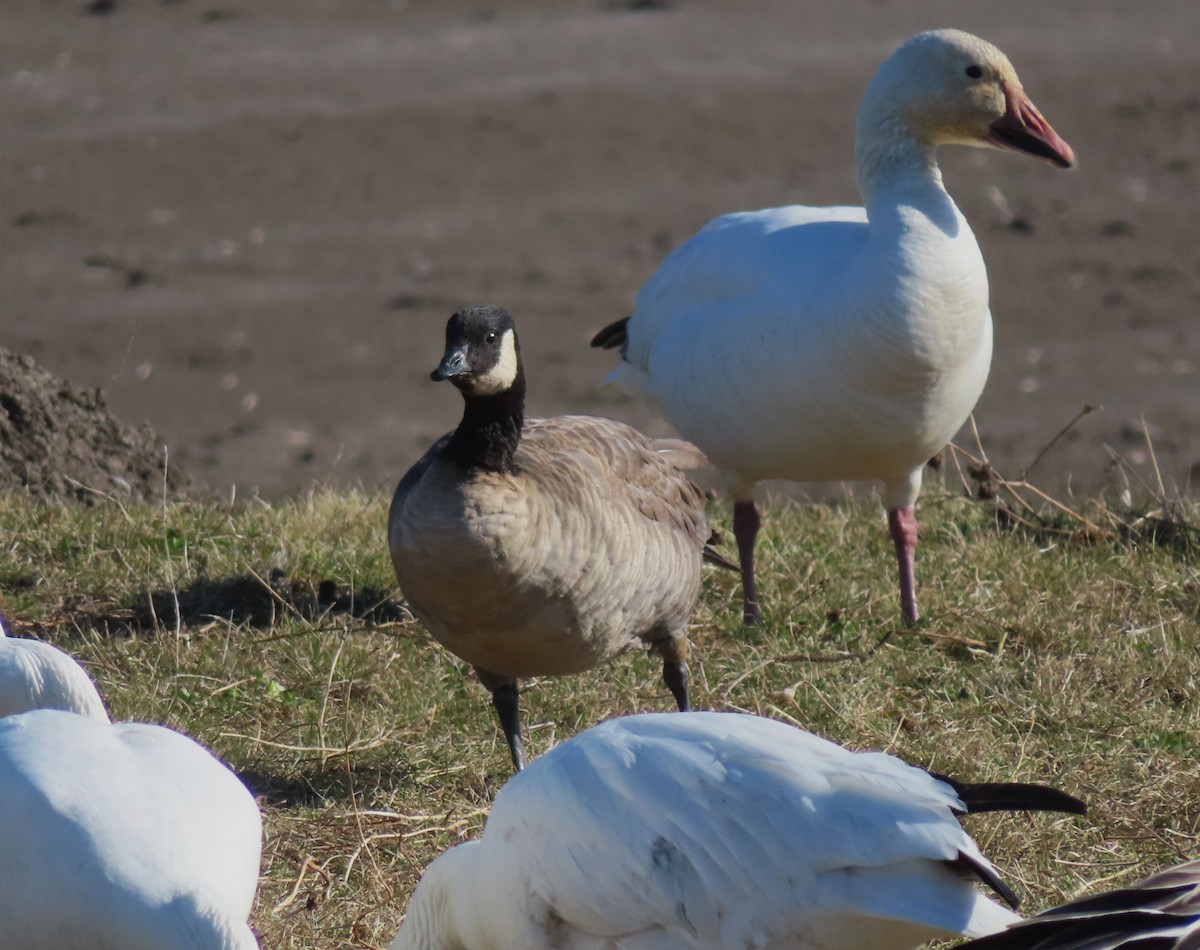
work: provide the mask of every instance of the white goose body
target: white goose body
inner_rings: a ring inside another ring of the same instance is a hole
[[[481,839],[454,847],[432,862],[418,886],[391,950],[783,950],[913,947],[936,936],[992,934],[1020,918],[979,891],[980,876],[998,882],[994,870],[954,817],[967,808],[952,786],[887,754],[856,753],[779,722],[743,714],[692,712],[618,718],[586,731],[535,760],[499,792]]]
[[[753,500],[754,483],[767,478],[798,480],[881,480],[899,567],[902,613],[909,624],[918,619],[912,563],[917,540],[914,507],[924,464],[962,426],[983,390],[993,350],[988,278],[974,234],[943,186],[935,152],[943,143],[1007,148],[1068,167],[1075,156],[1027,99],[1008,59],[995,47],[964,32],[944,30],[921,34],[898,48],[872,79],[858,114],[855,145],[857,175],[864,207],[787,207],[719,217],[671,254],[641,290],[632,316],[600,331],[592,345],[622,348],[623,362],[610,378],[649,398],[682,433],[728,474],[743,577],[743,617],[750,624],[759,618],[752,554],[760,521]]]
[[[0,621],[0,717],[37,709],[49,708],[70,711],[105,722],[110,720],[94,683],[85,670],[71,657],[50,644],[39,641],[9,638]]]
[[[651,398],[686,438],[704,447],[711,461],[747,485],[770,477],[805,481],[880,479],[900,498],[908,492],[910,476],[960,428],[983,389],[991,359],[992,333],[985,266],[968,224],[939,183],[897,194],[879,194],[868,223],[865,209],[788,207],[720,217],[669,256],[639,294],[624,362],[612,377]]]
[[[68,712],[41,710],[0,718],[0,947],[28,950],[253,950],[259,946],[246,922],[257,886],[261,840],[261,819],[254,799],[236,776],[194,741],[165,727],[132,723],[109,724]]]

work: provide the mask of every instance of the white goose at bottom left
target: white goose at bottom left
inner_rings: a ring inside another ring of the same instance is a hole
[[[43,709],[0,718],[0,947],[24,950],[258,950],[257,941],[247,922],[258,881],[262,819],[253,796],[229,769],[195,741],[166,727],[136,723],[110,724],[70,712]]]

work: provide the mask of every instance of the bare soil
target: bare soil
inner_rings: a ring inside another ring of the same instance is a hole
[[[1200,5],[1191,0],[968,3],[945,0],[738,0],[412,0],[6,0],[0,12],[0,277],[5,294],[0,343],[83,387],[101,387],[118,417],[154,426],[181,465],[225,494],[280,496],[319,482],[388,486],[459,413],[457,395],[428,381],[447,315],[463,305],[494,301],[512,310],[521,327],[534,413],[585,411],[617,416],[659,434],[667,429],[650,411],[598,387],[613,357],[586,347],[592,332],[628,312],[637,290],[664,254],[716,213],[790,203],[857,203],[851,156],[854,108],[871,73],[897,42],[922,29],[954,25],[987,37],[1009,53],[1035,103],[1078,152],[1080,168],[1067,174],[1017,156],[958,148],[944,153],[945,178],[982,242],[991,277],[998,350],[976,421],[1000,471],[1016,473],[1086,404],[1104,406],[1078,423],[1037,466],[1036,480],[1088,490],[1111,481],[1113,452],[1153,483],[1147,429],[1168,491],[1200,485],[1200,337],[1193,329],[1200,300]]]
[[[91,503],[102,497],[143,500],[178,495],[188,484],[180,466],[171,466],[164,447],[147,424],[137,428],[125,425],[111,415],[100,390],[83,388],[48,373],[27,356],[19,356],[0,349],[0,490],[25,493],[37,501],[70,499]]]

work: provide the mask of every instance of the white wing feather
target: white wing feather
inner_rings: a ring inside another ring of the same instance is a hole
[[[718,217],[664,260],[639,293],[622,363],[609,379],[653,401],[686,438],[700,446],[714,463],[751,481],[771,477],[805,480],[899,478],[918,467],[957,430],[982,391],[992,353],[986,272],[974,236],[955,208],[957,232],[952,238],[914,213],[904,226],[905,241],[872,241],[864,207],[789,207]]]

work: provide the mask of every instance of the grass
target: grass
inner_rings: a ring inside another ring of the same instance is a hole
[[[987,816],[968,820],[970,830],[1033,911],[1089,886],[1125,884],[1156,867],[1200,853],[1200,572],[1191,510],[1136,518],[1092,500],[1076,514],[977,501],[934,486],[922,497],[918,581],[924,620],[916,632],[901,628],[890,544],[875,499],[832,505],[775,504],[765,511],[759,570],[767,625],[742,629],[736,576],[710,570],[693,624],[692,699],[698,708],[745,710],[793,722],[854,748],[877,748],[963,779],[1049,781],[1091,802],[1089,817]],[[262,879],[253,919],[266,948],[386,947],[422,868],[445,847],[479,832],[494,794],[509,775],[508,754],[485,694],[462,663],[436,646],[407,614],[396,592],[384,542],[385,497],[323,491],[273,506],[180,502],[157,506],[32,507],[21,498],[0,499],[0,599],[14,632],[54,641],[88,665],[116,718],[165,722],[198,737],[241,774],[263,803],[266,825]],[[529,682],[522,697],[532,756],[608,716],[672,708],[654,662],[639,653],[579,677]],[[713,511],[727,529],[728,505]]]

